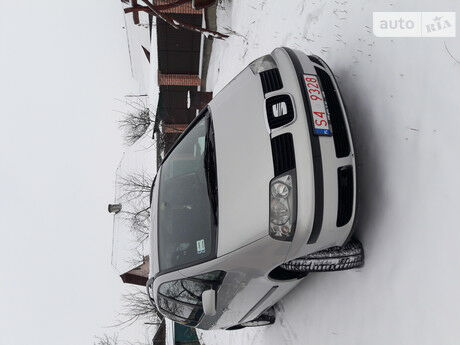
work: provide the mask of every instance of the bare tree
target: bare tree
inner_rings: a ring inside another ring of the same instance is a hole
[[[126,200],[130,200],[134,198],[139,199],[148,199],[150,195],[150,191],[153,179],[147,174],[143,172],[139,173],[135,173],[129,174],[125,176],[121,176],[118,181],[118,185],[123,193],[118,197]]]
[[[146,0],[141,1],[147,6],[135,6],[124,9],[125,13],[138,12],[142,11],[155,16],[161,19],[171,26],[176,29],[183,28],[187,30],[198,32],[206,36],[207,37],[211,37],[219,39],[224,39],[228,37],[228,35],[215,31],[214,31],[194,25],[186,23],[172,17],[168,14],[164,13],[163,11],[183,4],[191,1],[192,0],[185,1],[179,0],[173,3],[164,5],[153,5],[150,1]]]
[[[104,334],[104,335],[100,337],[98,336],[95,337],[96,341],[92,344],[95,345],[117,345],[119,344],[118,340],[118,336],[117,334],[109,335],[108,334]]]
[[[166,4],[160,5],[154,5],[152,6],[156,9],[154,10],[161,11],[171,9],[179,6],[183,4],[189,3],[192,1],[190,0],[177,0],[177,1]],[[132,7],[125,9],[125,13],[138,12],[144,11],[148,8],[144,6],[134,6],[136,7]]]
[[[129,222],[131,231],[133,232],[140,247],[147,238],[148,238],[150,225],[150,191],[153,179],[153,178],[144,172],[134,173],[119,177],[117,183],[120,194],[118,198],[123,204],[123,207],[120,213],[123,218]]]
[[[131,109],[123,114],[123,118],[119,122],[119,126],[123,133],[124,138],[127,145],[132,145],[148,131],[150,126],[154,121],[151,113],[149,108],[142,101],[138,100],[137,101],[129,102],[128,104]]]
[[[150,214],[150,207],[146,206],[137,210],[132,210],[122,211],[126,220],[130,222],[130,227],[136,238],[135,239],[140,248],[148,238],[149,234]]]
[[[121,341],[119,339],[117,334],[110,335],[106,334],[105,334],[100,337],[98,336],[95,337],[96,340],[93,343],[93,345],[148,345],[143,343],[139,342]]]
[[[150,303],[147,293],[137,289],[134,290],[123,294],[122,299],[122,311],[119,315],[120,319],[118,323],[114,326],[128,326],[138,321],[141,321],[148,325],[156,324],[156,325],[160,324],[163,319],[163,317],[158,311],[156,307]]]

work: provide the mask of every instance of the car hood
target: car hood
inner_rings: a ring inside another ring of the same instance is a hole
[[[269,182],[274,177],[269,129],[264,109],[265,103],[261,82],[259,76],[253,74],[248,67],[235,78],[213,99],[209,105],[212,115],[214,128],[218,184],[219,216],[218,248],[217,255],[221,256],[268,235],[269,219]]]

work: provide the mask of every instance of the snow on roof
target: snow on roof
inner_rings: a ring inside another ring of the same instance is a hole
[[[148,94],[151,101],[149,104],[156,108],[158,101],[158,97],[159,89],[157,76],[158,72],[157,41],[156,22],[154,18],[151,33],[149,31],[149,16],[144,12],[139,12],[140,23],[136,25],[133,20],[133,13],[125,14],[125,22],[132,75],[139,85],[139,93],[144,94]],[[149,62],[144,49],[150,52],[150,64]]]
[[[150,82],[148,92],[149,102],[149,108],[152,113],[156,115],[156,110],[158,105],[160,89],[158,82],[158,56],[157,39],[156,22],[155,19],[153,23],[152,32],[150,46],[150,61],[149,72],[150,76],[149,78]]]

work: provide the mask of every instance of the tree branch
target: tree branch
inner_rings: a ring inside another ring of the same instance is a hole
[[[162,11],[174,8],[189,2],[192,0],[179,0],[177,1],[172,3],[161,5],[153,5],[156,10],[158,11]],[[150,9],[146,6],[135,6],[128,8],[124,9],[124,12],[127,13],[138,12],[142,11],[150,13]]]
[[[229,37],[229,36],[221,33],[193,25],[174,19],[170,16],[157,10],[154,5],[147,0],[142,0],[147,7],[151,10],[151,13],[164,21],[176,29],[183,28],[188,30],[197,32],[201,33],[207,37],[210,36],[219,39],[223,39]]]

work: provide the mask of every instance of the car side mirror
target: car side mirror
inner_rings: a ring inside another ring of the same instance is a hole
[[[207,315],[212,316],[216,314],[216,291],[212,289],[207,290],[203,291],[202,296],[202,303],[204,314]]]

